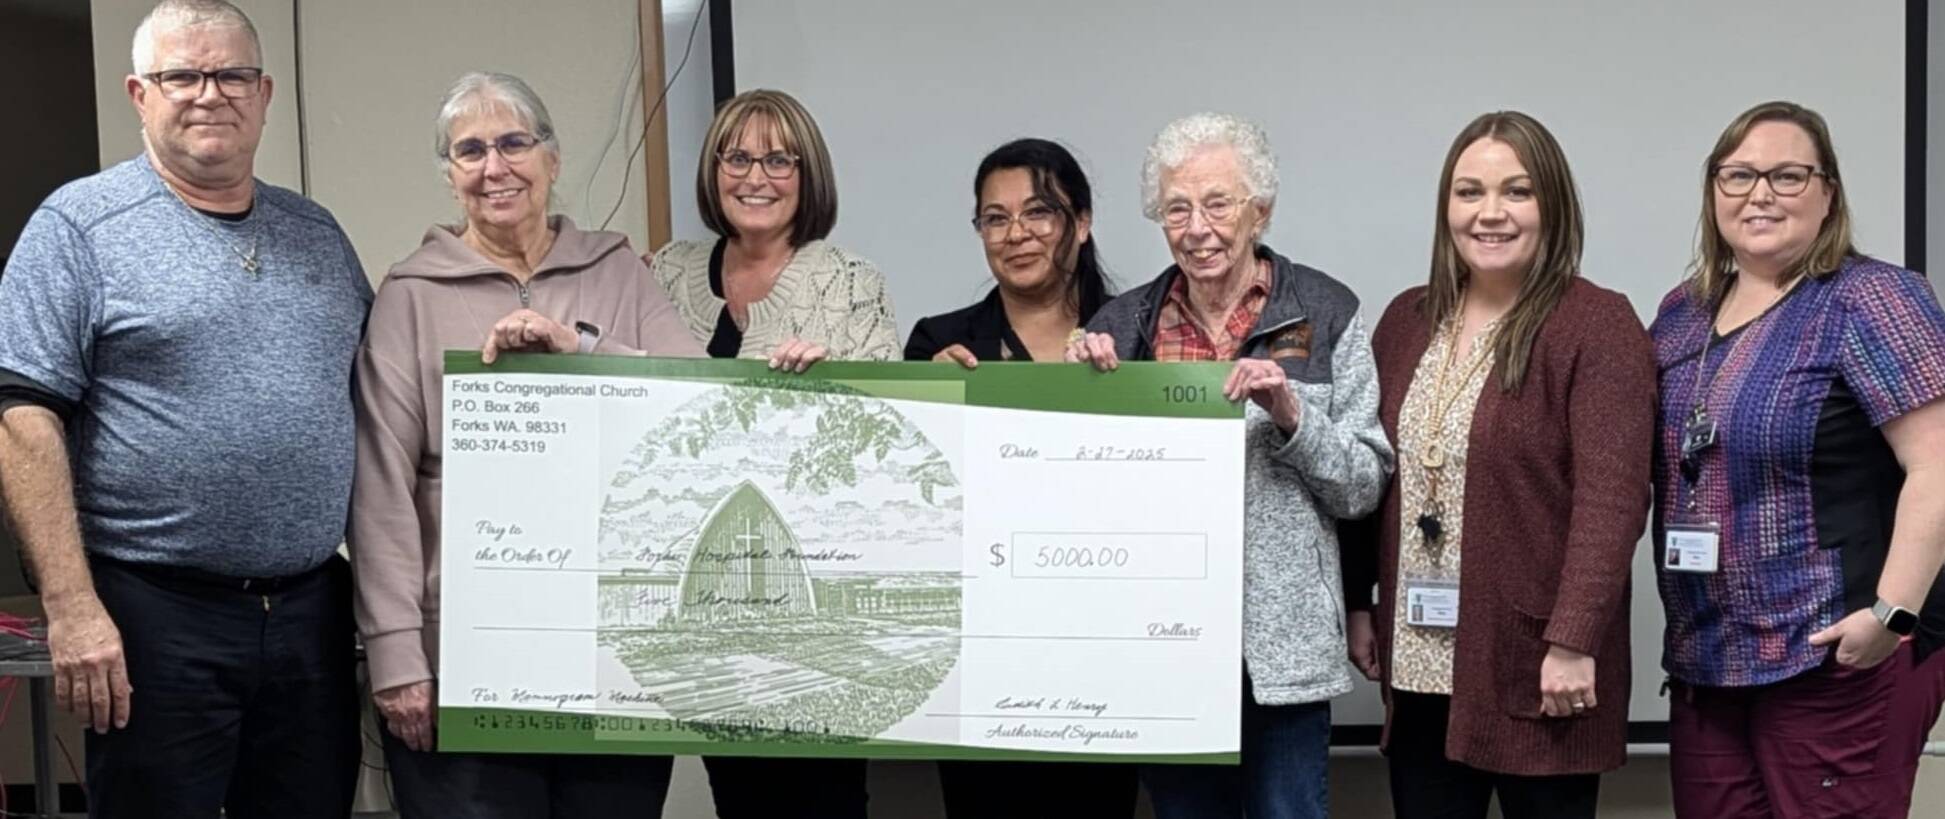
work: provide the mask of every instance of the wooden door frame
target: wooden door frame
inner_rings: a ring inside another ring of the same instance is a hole
[[[661,0],[638,0],[638,21],[642,45],[640,66],[644,139],[644,163],[645,207],[648,242],[647,252],[652,253],[670,242],[672,230],[667,101],[662,94],[667,81],[664,75],[662,7]]]

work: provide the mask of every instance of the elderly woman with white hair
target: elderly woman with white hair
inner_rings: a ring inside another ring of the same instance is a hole
[[[433,225],[419,249],[393,267],[377,293],[355,369],[357,453],[349,536],[355,578],[357,618],[367,651],[373,696],[383,723],[385,752],[400,816],[476,819],[659,815],[671,769],[669,757],[434,753],[439,612],[443,351],[478,347],[489,364],[502,351],[702,357],[703,353],[623,234],[579,230],[568,218],[546,212],[560,164],[558,140],[546,107],[526,83],[506,74],[470,73],[454,83],[440,107],[433,146],[465,218],[459,225]]]
[[[1262,128],[1231,115],[1198,114],[1169,123],[1151,144],[1143,170],[1144,213],[1160,223],[1175,263],[1153,280],[1105,304],[1066,356],[1111,371],[1123,360],[1236,362],[1224,390],[1231,401],[1247,399],[1242,757],[1241,767],[1150,765],[1142,772],[1158,818],[1322,819],[1325,815],[1330,699],[1352,690],[1350,670],[1345,662],[1344,605],[1336,530],[1339,521],[1364,516],[1376,508],[1392,465],[1392,454],[1378,416],[1379,396],[1373,354],[1356,297],[1347,287],[1318,270],[1293,262],[1261,243],[1276,202],[1278,181],[1274,156]]]

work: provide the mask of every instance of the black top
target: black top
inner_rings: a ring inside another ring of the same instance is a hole
[[[226,222],[240,222],[247,218],[254,210],[254,202],[242,212],[226,212],[214,211],[201,208],[193,208],[198,212],[206,216]]]
[[[914,326],[904,352],[904,358],[909,361],[929,361],[941,350],[954,344],[961,344],[982,361],[992,360],[1032,361],[1028,348],[1011,329],[997,286],[980,302],[956,311],[922,319]],[[1079,319],[1083,325],[1090,316],[1084,316]]]
[[[53,412],[65,422],[71,418],[76,408],[76,403],[68,400],[42,384],[12,370],[0,369],[0,413],[16,405],[29,404],[43,407]]]
[[[1811,479],[1815,526],[1820,547],[1840,549],[1846,612],[1869,608],[1877,599],[1877,587],[1888,553],[1905,472],[1879,428],[1874,427],[1849,386],[1840,378],[1834,380],[1821,408],[1814,436]],[[1934,580],[1921,609],[1915,647],[1921,659],[1945,643],[1945,571]]]
[[[726,302],[719,314],[713,333],[706,347],[707,354],[713,358],[736,358],[740,352],[744,335],[743,329],[736,324]],[[723,275],[723,262],[727,239],[719,239],[712,249],[708,266],[708,273],[711,292],[718,298],[724,298]]]

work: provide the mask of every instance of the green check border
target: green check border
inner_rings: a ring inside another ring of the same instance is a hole
[[[447,351],[444,370],[447,376],[502,374],[578,375],[641,379],[801,382],[831,382],[874,397],[1000,408],[1123,416],[1230,419],[1242,417],[1242,405],[1224,400],[1221,389],[1231,366],[1223,363],[1183,363],[1127,362],[1113,372],[1101,373],[1086,365],[988,362],[971,371],[950,363],[912,362],[818,362],[806,374],[778,373],[757,360],[644,358],[631,356],[506,354],[490,366],[482,363],[478,351]]]
[[[1110,762],[1232,765],[1240,762],[1239,752],[1196,754],[1129,754],[1033,751],[907,742],[879,738],[838,744],[806,735],[804,740],[724,741],[709,739],[671,719],[488,708],[454,707],[439,709],[439,750],[450,752],[681,755],[709,755],[796,758],[856,758],[914,760],[994,760],[1052,762]]]
[[[1224,419],[1242,418],[1242,406],[1223,399],[1221,387],[1229,372],[1229,364],[1129,362],[1106,374],[1078,364],[983,363],[974,371],[946,362],[820,362],[803,375],[771,371],[764,361],[587,355],[505,354],[489,367],[475,350],[447,351],[444,372],[449,376],[538,374],[720,382],[797,383],[814,390],[822,383],[881,398],[1012,409],[1122,416]],[[713,740],[672,720],[562,712],[460,707],[439,709],[440,750],[451,751],[847,758],[1204,764],[1239,765],[1240,753],[1174,754],[1130,754],[1030,751],[873,739],[837,744],[814,737],[750,742]]]

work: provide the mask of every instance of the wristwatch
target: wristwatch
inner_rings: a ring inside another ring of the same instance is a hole
[[[1871,609],[1872,614],[1889,631],[1900,636],[1909,636],[1915,631],[1918,624],[1918,615],[1910,610],[1891,604],[1879,597]]]
[[[579,338],[577,349],[578,354],[588,354],[593,352],[599,341],[601,334],[600,327],[584,321],[576,321],[574,326]]]

